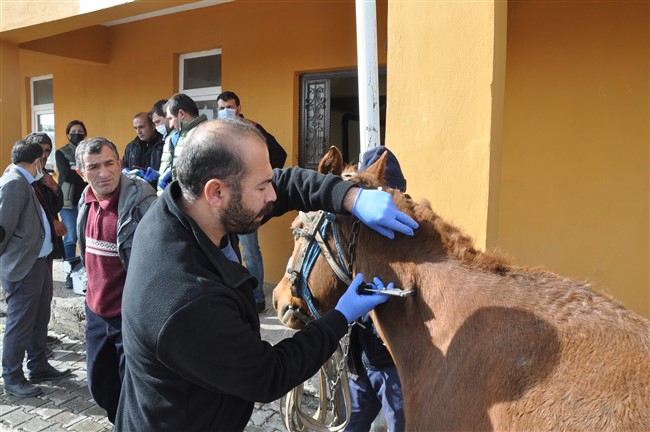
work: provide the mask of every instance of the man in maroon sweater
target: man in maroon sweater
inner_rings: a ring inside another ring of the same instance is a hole
[[[115,145],[109,140],[100,137],[86,140],[78,145],[75,156],[79,174],[88,184],[81,197],[81,203],[77,224],[81,256],[86,268],[88,283],[86,294],[86,313],[87,317],[86,332],[87,378],[90,392],[98,405],[105,409],[109,420],[114,423],[124,372],[124,352],[122,346],[121,317],[122,297],[133,237],[137,224],[156,197],[154,189],[146,182],[138,178],[131,178],[121,174],[119,157]]]

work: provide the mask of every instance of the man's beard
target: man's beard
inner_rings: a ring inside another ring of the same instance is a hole
[[[232,198],[228,207],[224,209],[221,219],[221,223],[226,232],[240,234],[248,234],[257,230],[261,224],[261,221],[255,221],[260,216],[267,216],[271,214],[272,208],[272,203],[268,203],[261,211],[256,213],[255,211],[245,208],[242,203],[242,196],[241,192],[238,188],[234,188]]]

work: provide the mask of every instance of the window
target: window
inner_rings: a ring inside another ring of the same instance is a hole
[[[46,166],[47,169],[53,170],[55,165],[55,152],[56,146],[55,142],[54,119],[53,88],[53,80],[52,75],[36,77],[30,78],[31,96],[32,122],[32,132],[46,132],[51,139],[53,144],[53,149],[48,159]]]
[[[217,107],[216,98],[221,92],[221,49],[213,49],[215,50],[184,54],[179,57],[179,92],[184,93],[193,99],[196,103],[199,109],[199,114],[206,114],[209,121],[217,117]]]

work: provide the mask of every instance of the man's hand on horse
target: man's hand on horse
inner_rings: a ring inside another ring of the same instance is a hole
[[[350,199],[353,193],[358,191],[351,209],[351,213],[358,218],[366,225],[388,238],[393,239],[396,231],[406,235],[413,236],[413,230],[418,228],[418,223],[397,208],[394,203],[391,195],[385,191],[370,189],[352,188],[349,193]]]
[[[389,296],[384,294],[377,293],[367,294],[359,294],[358,289],[364,282],[363,276],[360,272],[354,279],[347,290],[339,300],[335,308],[344,315],[348,322],[351,323],[369,312],[377,306],[388,300]],[[372,284],[373,288],[379,290],[387,289],[392,289],[394,285],[390,282],[386,288],[383,282],[377,277],[375,277]]]

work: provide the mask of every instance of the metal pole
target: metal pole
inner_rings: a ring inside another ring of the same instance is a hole
[[[359,104],[360,124],[360,153],[359,160],[365,151],[380,145],[380,126],[379,103],[378,72],[377,45],[376,2],[372,0],[356,0],[357,49],[358,65]]]

